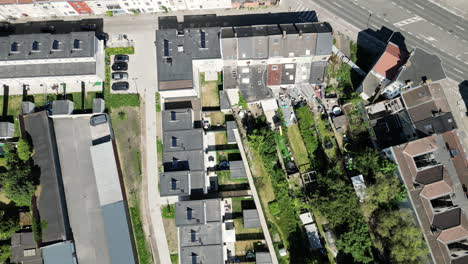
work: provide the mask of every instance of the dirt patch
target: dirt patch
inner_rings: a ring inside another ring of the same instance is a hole
[[[210,120],[211,125],[216,126],[220,126],[225,124],[225,114],[222,112],[212,112],[206,115]]]
[[[170,253],[174,254],[178,253],[178,244],[177,229],[175,223],[175,219],[165,218],[163,218],[163,222],[169,249]]]
[[[226,132],[215,132],[215,144],[218,145],[222,145],[227,144],[227,136]]]
[[[123,177],[127,196],[138,191],[141,181],[141,161],[140,144],[141,142],[140,116],[138,107],[120,107],[112,110],[111,114],[111,118],[115,137],[122,170]]]
[[[203,82],[202,85],[202,107],[216,107],[220,106],[219,98],[218,85],[216,81],[210,81],[208,82]]]

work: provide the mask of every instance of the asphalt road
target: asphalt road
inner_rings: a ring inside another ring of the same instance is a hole
[[[425,0],[415,0],[410,2],[405,0],[352,0],[304,0],[298,5],[308,7],[308,5],[317,4],[340,17],[356,27],[363,30],[370,28],[375,31],[385,27],[396,32],[401,32],[405,39],[405,44],[409,50],[418,47],[423,49],[430,53],[438,55],[441,59],[448,77],[458,82],[468,79],[468,46],[467,44],[468,36],[464,35],[465,29],[468,33],[468,22]],[[298,4],[289,0],[296,11]]]

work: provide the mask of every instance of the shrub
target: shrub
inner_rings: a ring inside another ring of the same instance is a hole
[[[20,139],[18,142],[17,147],[18,156],[21,160],[26,161],[27,161],[30,159],[31,155],[31,146],[30,146],[28,141],[24,139]]]

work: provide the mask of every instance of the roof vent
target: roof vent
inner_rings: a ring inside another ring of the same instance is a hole
[[[283,38],[286,38],[287,36],[287,34],[285,30],[282,31]]]

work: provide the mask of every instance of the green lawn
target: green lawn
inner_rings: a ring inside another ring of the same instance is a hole
[[[242,201],[247,201],[245,200],[252,201],[254,200],[252,198],[236,197],[233,197],[232,200],[232,209],[233,213],[242,213]]]
[[[163,206],[161,210],[162,212],[162,217],[165,218],[175,218],[175,209],[174,204],[170,204],[172,205]]]
[[[234,221],[235,231],[236,234],[245,234],[258,233],[262,233],[262,228],[244,228],[243,224],[243,220],[242,218],[238,218],[233,220]]]
[[[171,254],[170,257],[171,259],[171,263],[174,264],[178,264],[179,262],[179,258],[178,254]]]
[[[302,166],[300,165],[309,164],[309,159],[306,147],[303,140],[302,136],[301,136],[299,128],[297,124],[295,124],[288,127],[288,136],[292,152],[295,159],[296,163],[299,168],[304,168],[304,166],[300,167]],[[305,167],[306,170],[309,168]]]
[[[248,182],[247,178],[231,178],[230,171],[228,170],[225,170],[221,171],[217,171],[218,184],[222,185],[237,184],[248,183]]]
[[[224,131],[220,132],[214,132],[215,136],[215,144],[218,145],[223,145],[227,144],[227,133]]]
[[[138,254],[139,264],[147,264],[152,263],[152,258],[151,253],[148,246],[143,229],[141,219],[139,207],[139,202],[135,200],[132,207],[130,207],[130,212],[133,230],[136,245]]]

